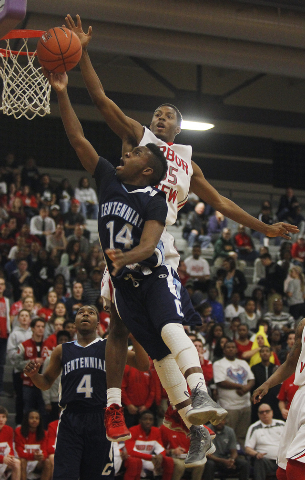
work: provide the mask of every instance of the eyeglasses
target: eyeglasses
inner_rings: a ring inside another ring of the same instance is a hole
[[[267,413],[271,412],[271,409],[268,410],[258,411],[259,414]]]

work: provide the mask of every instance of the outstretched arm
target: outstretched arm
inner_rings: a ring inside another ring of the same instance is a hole
[[[269,389],[281,383],[292,375],[295,371],[298,360],[301,352],[302,346],[302,335],[305,324],[305,317],[299,324],[297,328],[296,333],[295,343],[287,357],[286,361],[271,375],[268,380],[255,390],[252,396],[253,403],[257,403],[268,393]]]
[[[41,365],[33,360],[26,365],[24,369],[24,374],[30,377],[35,386],[42,390],[48,390],[52,385],[56,379],[60,375],[61,369],[62,349],[62,345],[58,345],[52,352],[49,365],[46,370],[43,374],[39,374],[38,372]]]
[[[65,19],[67,27],[75,33],[80,39],[82,46],[82,57],[79,64],[85,84],[93,102],[103,116],[108,126],[123,140],[123,154],[138,145],[143,135],[143,126],[138,122],[125,115],[121,109],[110,99],[106,95],[103,87],[92,65],[87,49],[87,47],[92,37],[92,28],[90,26],[87,34],[83,31],[80,16],[76,14],[76,25],[70,14]]]
[[[113,262],[114,270],[112,271],[112,275],[115,276],[121,268],[129,264],[137,263],[147,259],[153,254],[158,243],[160,239],[162,233],[164,229],[164,224],[156,220],[149,220],[145,222],[139,245],[132,249],[124,252],[119,249],[109,249],[105,251],[105,252],[112,261]]]
[[[70,102],[67,90],[68,78],[67,73],[59,74],[52,74],[44,70],[44,74],[48,78],[51,85],[57,94],[61,117],[69,140],[77,155],[85,169],[91,174],[94,173],[99,157],[97,153],[89,141],[85,138],[83,130],[81,125]]]
[[[192,161],[193,170],[193,174],[191,181],[190,190],[196,194],[202,199],[222,214],[236,222],[265,234],[267,237],[275,237],[280,236],[288,240],[290,239],[289,232],[296,233],[300,230],[295,226],[281,222],[271,225],[267,225],[249,214],[229,199],[219,194],[215,188],[206,180],[200,168]]]

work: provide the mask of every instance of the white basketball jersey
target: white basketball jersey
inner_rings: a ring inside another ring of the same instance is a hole
[[[165,142],[159,139],[148,129],[144,126],[144,134],[139,145],[142,146],[148,143],[153,143],[160,147],[166,157],[168,164],[167,177],[156,187],[158,188],[166,193],[168,209],[168,212],[166,222],[167,225],[172,225],[176,222],[178,210],[183,207],[187,200],[190,187],[190,182],[193,171],[191,162],[192,152],[192,147],[189,145],[175,144],[169,145]]]
[[[295,373],[295,377],[294,384],[300,386],[305,385],[305,328],[304,326],[302,333],[302,338],[301,345],[302,343],[301,351],[296,368]]]

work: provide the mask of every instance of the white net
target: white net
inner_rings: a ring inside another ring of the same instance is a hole
[[[0,107],[4,114],[8,115],[12,115],[17,119],[24,116],[31,121],[36,115],[43,116],[50,112],[50,97],[51,87],[48,81],[44,76],[40,67],[35,67],[34,62],[38,64],[38,61],[33,53],[30,53],[28,49],[28,38],[22,38],[23,45],[18,52],[12,52],[8,38],[6,41],[6,55],[0,52],[0,76],[3,80],[2,103]],[[22,56],[22,52],[26,52]]]

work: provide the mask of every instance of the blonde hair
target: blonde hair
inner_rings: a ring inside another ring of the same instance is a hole
[[[305,289],[305,284],[304,275],[301,267],[296,265],[290,269],[290,274],[293,270],[294,271],[297,273],[299,280],[300,278],[301,286],[301,290],[303,294]]]

